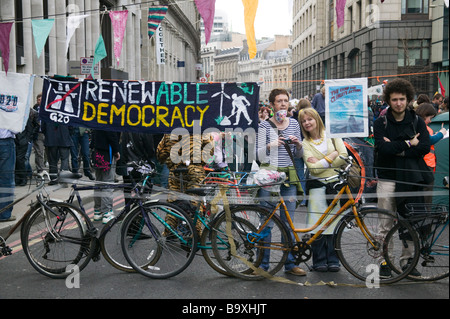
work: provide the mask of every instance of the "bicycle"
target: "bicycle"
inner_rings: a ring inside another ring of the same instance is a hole
[[[80,191],[110,189],[130,189],[130,195],[124,195],[132,198],[115,217],[103,226],[98,237],[98,245],[95,246],[97,250],[92,257],[96,262],[99,258],[100,252],[108,263],[116,269],[126,272],[134,272],[133,268],[127,264],[122,252],[122,248],[120,242],[120,227],[125,215],[128,213],[133,206],[137,205],[137,198],[143,198],[152,193],[152,185],[149,185],[149,180],[152,176],[153,172],[145,163],[141,162],[137,163],[134,162],[126,164],[136,171],[142,171],[143,175],[142,181],[131,183],[124,183],[86,182],[83,181],[74,183],[74,181],[64,176],[58,181],[71,183],[71,191],[66,202],[73,205],[75,199],[78,206],[83,213],[83,217],[92,233],[98,232],[90,221],[90,217],[85,209],[81,198]]]
[[[217,205],[224,204],[219,199],[220,185],[226,185],[230,186],[226,195],[228,200],[235,204],[239,204],[248,203],[249,201],[253,202],[254,195],[247,192],[240,192],[239,186],[250,175],[245,172],[209,172],[202,184],[197,188],[186,189],[185,192],[188,194],[200,196],[201,200],[198,201],[198,205],[187,210],[191,213],[194,225],[201,223],[201,234],[199,244],[197,248],[201,250],[203,256],[208,265],[220,274],[230,276],[230,273],[225,270],[216,259],[213,252],[211,243],[212,225],[216,216],[220,216],[223,212],[212,212],[213,208],[219,210]],[[222,239],[224,234],[216,231],[216,243],[221,246],[221,249],[227,249],[226,240]],[[182,180],[183,179],[182,172],[180,172],[181,185],[183,185]],[[247,221],[241,221],[243,224]],[[251,224],[246,227],[252,227]]]
[[[183,234],[177,234],[181,238],[194,231],[187,215],[176,206],[153,199],[148,200],[144,194],[146,190],[150,195],[154,186],[148,181],[152,174],[147,174],[142,183],[130,184],[105,184],[92,187],[84,187],[84,189],[119,188],[131,188],[134,195],[117,216],[103,227],[97,241],[97,250],[101,249],[102,254],[109,263],[117,269],[128,272],[140,272],[151,278],[168,278],[174,276],[184,270],[190,263],[193,256],[193,252],[178,254],[178,248],[170,245],[164,245],[158,236],[158,224],[154,222],[145,223],[136,217],[143,213],[150,214],[157,219],[164,219],[165,214],[175,216],[183,227]],[[131,256],[142,247],[152,247],[152,254],[141,260],[137,261]],[[142,171],[142,163],[127,163],[137,171]],[[75,192],[71,196],[69,201],[76,197],[80,203],[79,194]],[[166,262],[168,258],[160,258],[164,255],[171,256],[171,262]],[[127,219],[128,214],[135,216]],[[121,245],[123,239],[127,244]],[[124,224],[127,229],[123,232]],[[149,231],[147,235],[144,230]],[[94,256],[100,253],[96,252]],[[147,228],[143,229],[146,224]]]
[[[358,205],[355,201],[347,183],[347,177],[352,164],[352,157],[345,158],[347,166],[336,171],[338,174],[324,180],[329,181],[338,180],[334,187],[342,186],[332,202],[314,225],[307,228],[297,229],[294,225],[284,202],[278,191],[275,196],[279,198],[273,210],[254,205],[231,207],[225,206],[226,213],[216,219],[213,226],[212,243],[214,253],[221,266],[236,277],[248,280],[260,280],[268,276],[272,276],[280,270],[288,259],[292,261],[297,265],[302,262],[306,262],[312,257],[311,244],[333,223],[338,223],[334,231],[335,239],[335,250],[341,263],[352,275],[361,280],[376,280],[381,284],[387,284],[396,282],[406,277],[414,268],[419,257],[419,245],[417,236],[408,222],[398,215],[378,208],[366,205]],[[388,264],[402,260],[403,243],[398,237],[390,236],[388,243],[379,232],[380,220],[388,218],[411,233],[411,239],[408,243],[412,249],[410,262],[405,268],[388,278],[379,275],[379,264],[385,260]],[[214,239],[217,231],[226,233],[228,237],[228,250],[219,249]],[[333,216],[332,212],[345,193],[347,200]],[[245,221],[250,221],[257,231],[252,230],[245,225],[238,226],[245,216]],[[275,214],[281,206],[287,215],[285,221]],[[263,258],[269,254],[270,258],[269,262],[263,264]],[[343,214],[348,208],[352,208],[349,213]],[[300,238],[299,233],[306,234]],[[247,187],[262,187],[256,185]],[[315,234],[308,234],[316,230]],[[260,267],[265,267],[262,272]]]
[[[407,204],[406,206],[410,215],[405,216],[417,234],[419,239],[419,246],[420,258],[416,266],[415,270],[408,275],[408,279],[416,281],[434,281],[449,277],[449,211],[447,205],[435,204],[419,204]],[[395,236],[402,230],[396,225],[387,236],[387,241],[391,236]],[[402,271],[398,268],[391,269],[396,272]]]
[[[65,203],[57,202],[51,199],[45,189],[45,175],[38,175],[34,174],[36,181],[36,188],[27,194],[16,200],[5,208],[11,207],[24,199],[31,194],[37,191],[36,201],[31,203],[30,207],[20,220],[11,228],[5,238],[0,237],[0,256],[7,256],[12,254],[11,248],[5,244],[9,237],[21,226],[20,237],[23,250],[30,264],[40,273],[51,278],[65,278],[68,274],[67,267],[71,264],[84,268],[86,260],[82,257],[91,249],[91,242],[85,236],[85,230],[80,219],[81,211],[75,206]],[[34,254],[31,250],[39,247],[39,253]],[[31,229],[34,223],[39,226],[39,229]],[[47,173],[48,181],[50,179]]]
[[[154,236],[158,237],[162,247],[168,246],[172,247],[172,255],[162,256],[167,259],[167,264],[171,263],[178,254],[188,254],[184,268],[192,261],[195,253],[200,250],[207,263],[216,271],[225,275],[229,275],[215,260],[211,253],[210,236],[211,232],[210,221],[214,216],[211,212],[211,202],[206,202],[205,197],[207,192],[217,187],[206,181],[202,188],[197,188],[185,189],[184,184],[183,173],[187,172],[187,168],[178,168],[172,172],[180,174],[180,193],[176,193],[178,200],[170,204],[176,206],[180,211],[189,212],[190,222],[195,225],[194,232],[188,231],[186,233],[184,222],[178,219],[180,218],[174,214],[164,214],[164,210],[157,212],[137,212],[129,215],[124,222],[122,233],[122,242],[124,246],[124,253],[128,262],[132,265],[140,264],[146,257],[152,254],[154,247],[139,245],[139,243],[134,243],[135,247],[135,251],[125,251],[132,239],[127,241],[124,234],[135,231],[139,228],[138,232],[143,233],[148,236]],[[144,275],[153,278],[168,278],[165,276],[156,276],[157,269],[150,268],[146,269],[138,268],[134,265],[134,269]],[[148,223],[153,224],[155,234],[143,227]],[[198,203],[195,207],[191,206],[188,200],[194,199]],[[217,242],[221,241],[220,234],[217,234]],[[140,221],[136,226],[136,220]],[[180,250],[174,253],[175,249]]]
[[[22,242],[24,246],[24,251],[31,264],[40,272],[56,278],[65,278],[71,273],[66,270],[76,265],[80,271],[86,267],[90,260],[99,261],[101,252],[109,263],[119,269],[127,271],[132,271],[129,267],[118,260],[116,252],[118,246],[116,242],[111,245],[112,249],[107,248],[107,243],[112,241],[105,239],[112,237],[114,226],[121,221],[128,212],[132,213],[145,208],[146,210],[163,208],[167,211],[171,211],[185,221],[185,228],[192,231],[192,227],[186,214],[178,211],[177,207],[157,203],[157,200],[143,202],[144,192],[152,187],[146,187],[146,182],[149,177],[147,174],[143,183],[127,184],[102,183],[85,189],[120,187],[130,187],[135,195],[116,217],[103,227],[99,237],[97,237],[98,230],[90,219],[86,211],[66,202],[57,202],[50,205],[40,202],[43,207],[38,213],[32,215],[25,221],[22,235]],[[152,257],[147,259],[140,264],[134,266],[140,268],[154,268],[159,261],[164,248],[158,247]],[[54,252],[49,248],[52,243],[65,246],[61,250],[62,257],[58,259],[48,258],[48,253]],[[169,276],[181,266],[175,262],[169,269],[159,268],[158,276]],[[149,242],[154,241],[155,237],[146,237],[135,232],[126,234],[142,242]],[[67,206],[76,209],[75,219],[68,220],[66,212],[56,213]],[[58,225],[57,231],[52,231],[47,224],[42,222],[47,220],[48,216],[56,218]],[[60,173],[58,183],[73,183],[73,179]],[[75,235],[67,236],[56,233],[61,229],[69,229],[76,233]],[[76,196],[81,205],[81,199],[77,192],[73,192],[68,201],[72,202]],[[42,245],[34,245],[35,233],[42,239]],[[73,251],[78,253],[69,254]],[[71,245],[70,249],[65,247]]]

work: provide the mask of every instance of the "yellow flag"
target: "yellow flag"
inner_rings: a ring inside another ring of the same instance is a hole
[[[242,0],[244,7],[244,14],[246,34],[247,39],[248,49],[250,59],[253,59],[256,55],[257,51],[256,46],[254,23],[255,18],[258,5],[258,0]]]

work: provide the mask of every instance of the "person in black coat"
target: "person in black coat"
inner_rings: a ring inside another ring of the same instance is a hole
[[[144,164],[147,168],[151,170],[155,169],[155,163],[153,162],[156,154],[155,152],[154,139],[152,134],[144,133],[137,133],[125,132],[121,134],[121,140],[120,144],[121,148],[121,157],[117,164],[116,172],[120,175],[122,175],[124,183],[130,183],[142,181],[144,175],[140,172],[132,169],[127,164],[134,162]],[[131,188],[124,188],[125,205],[127,205],[130,199]]]
[[[408,109],[408,105],[414,97],[414,89],[409,81],[400,78],[390,81],[384,88],[384,99],[389,105],[386,114],[378,118],[374,123],[374,132],[376,156],[375,164],[379,178],[377,186],[378,207],[393,212],[406,213],[405,203],[415,201],[423,204],[423,194],[414,192],[422,191],[425,186],[431,183],[432,173],[427,167],[423,158],[430,150],[430,141],[425,122],[412,110]],[[402,267],[408,265],[412,252],[408,250],[412,245],[403,247],[400,263]],[[380,221],[380,236],[385,235],[392,227],[393,219]],[[385,278],[391,276],[391,271],[384,261],[380,259],[380,276]],[[414,276],[420,275],[414,272]]]
[[[15,139],[16,149],[15,176],[15,182],[16,186],[23,186],[27,184],[27,159],[26,157],[28,148],[33,139],[34,130],[33,121],[35,115],[33,114],[34,110],[31,109],[25,129],[20,133],[16,135]]]
[[[73,145],[73,143],[69,129],[68,125],[63,125],[58,123],[48,122],[43,121],[41,124],[42,133],[43,132],[45,137],[44,144],[47,150],[47,153],[49,165],[49,173],[52,180],[56,179],[58,174],[58,161],[61,160],[60,171],[69,171],[69,161],[70,149]]]

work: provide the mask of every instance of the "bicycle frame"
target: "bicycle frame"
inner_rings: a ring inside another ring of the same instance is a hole
[[[346,203],[339,209],[337,213],[316,232],[306,243],[309,245],[315,241],[349,206],[352,206],[352,211],[359,227],[364,236],[373,247],[376,248],[376,246],[370,238],[375,238],[360,219],[356,208],[356,204],[348,184],[341,188],[341,189],[316,223],[312,226],[308,228],[296,228],[288,211],[284,200],[282,196],[280,196],[280,200],[264,224],[260,228],[259,232],[264,229],[275,213],[281,206],[284,209],[290,229],[293,231],[296,242],[301,242],[298,233],[306,233],[316,229],[321,226],[324,220],[329,216],[344,193],[347,195],[348,199]]]

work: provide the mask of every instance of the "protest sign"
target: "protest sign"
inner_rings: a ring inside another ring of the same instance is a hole
[[[194,121],[199,124],[202,130],[208,128],[217,128],[222,131],[228,128],[257,128],[258,118],[259,85],[255,83],[202,83],[180,82],[120,81],[114,80],[92,79],[79,80],[68,78],[44,78],[42,102],[39,115],[41,120],[102,130],[159,133],[169,133],[175,128],[186,128],[189,132],[193,131]]]
[[[325,80],[325,110],[326,132],[328,137],[368,137],[368,121],[367,86],[367,78],[354,78],[349,79]]]
[[[0,128],[10,130],[16,133],[19,133],[23,131],[26,125],[29,116],[30,108],[33,99],[32,94],[33,90],[34,76],[29,74],[22,74],[9,72],[7,76],[5,72],[0,71]]]

